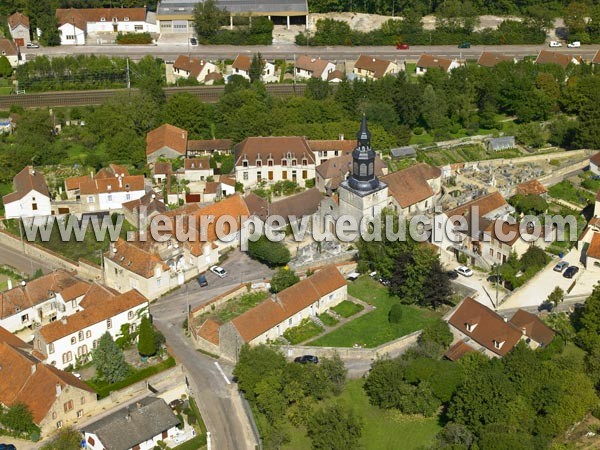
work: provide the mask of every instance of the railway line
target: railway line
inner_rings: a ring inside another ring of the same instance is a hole
[[[98,105],[113,97],[126,94],[136,94],[138,89],[107,89],[105,90],[49,92],[0,96],[0,110],[7,110],[13,105],[29,108],[50,107],[64,107]],[[204,102],[209,103],[216,103],[224,90],[224,86],[191,86],[187,87],[169,87],[164,89],[167,99],[178,92],[187,92],[194,95]],[[277,97],[289,97],[304,94],[306,85],[302,84],[272,84],[266,86],[266,91]]]

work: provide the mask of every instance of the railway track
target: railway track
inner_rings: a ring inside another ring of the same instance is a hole
[[[133,94],[138,93],[137,89],[109,89],[105,90],[77,91],[46,92],[17,95],[8,95],[0,96],[0,110],[8,110],[13,104],[26,108],[83,106],[101,104],[111,98],[128,93]],[[187,92],[194,95],[204,102],[211,103],[217,102],[224,90],[224,86],[192,86],[188,87],[169,87],[164,89],[167,99],[178,92]],[[271,84],[266,86],[266,91],[272,95],[279,97],[288,97],[305,94],[305,84]]]

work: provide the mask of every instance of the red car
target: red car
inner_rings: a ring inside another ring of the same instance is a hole
[[[397,43],[396,46],[397,49],[400,50],[407,50],[409,49],[409,45],[405,43]]]

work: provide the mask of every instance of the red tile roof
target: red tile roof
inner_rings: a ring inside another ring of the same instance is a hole
[[[114,247],[103,255],[115,263],[124,268],[145,278],[150,278],[154,276],[155,267],[159,266],[164,271],[168,270],[168,266],[156,255],[141,248],[133,243],[119,239],[114,245]]]
[[[510,321],[514,326],[522,331],[525,335],[541,345],[546,346],[551,343],[556,333],[535,315],[521,309],[519,309],[513,316]]]
[[[212,151],[216,150],[223,151],[230,151],[233,144],[233,140],[229,139],[210,139],[206,140],[189,140],[187,144],[187,151]]]
[[[231,322],[238,331],[245,342],[249,342],[315,302],[324,296],[346,285],[346,281],[335,266],[327,266],[304,280],[278,293],[275,298],[266,300],[250,310],[235,318]]]
[[[484,233],[489,236],[494,240],[505,244],[511,246],[520,239],[520,227],[519,223],[510,223],[505,220],[494,220],[489,222],[488,226],[484,228]],[[497,226],[501,231],[500,236],[497,232]]]
[[[275,166],[281,164],[281,160],[289,153],[300,162],[302,158],[308,159],[308,162],[314,164],[315,160],[313,152],[309,146],[307,140],[303,137],[284,137],[275,136],[271,137],[250,137],[245,139],[235,147],[235,152],[236,166],[241,166],[243,158],[247,158],[250,164],[254,165],[258,155],[262,158],[263,163],[266,165],[268,158],[273,158]]]
[[[199,327],[198,332],[198,336],[216,345],[219,345],[219,330],[221,323],[211,318],[209,318]]]
[[[500,53],[483,51],[477,62],[478,65],[488,67],[493,67],[502,62],[514,62],[514,59],[511,57]]]
[[[172,166],[171,162],[162,162],[158,161],[154,163],[153,172],[156,175],[170,175],[172,172]]]
[[[333,151],[337,150],[344,153],[351,153],[355,149],[357,141],[353,139],[338,139],[336,140],[308,140],[308,144],[311,149],[315,152],[320,151]]]
[[[445,212],[447,217],[455,216],[464,216],[471,213],[477,206],[479,217],[482,217],[497,209],[508,206],[506,201],[499,192],[494,192],[478,198]]]
[[[306,55],[299,55],[296,60],[296,69],[304,70],[311,73],[311,77],[316,78],[321,78],[323,73],[326,69],[330,62],[319,58],[314,58],[310,56]]]
[[[80,307],[85,309],[99,305],[108,300],[112,300],[120,294],[117,291],[113,289],[97,283],[92,283],[86,291],[84,297],[80,303]]]
[[[6,56],[15,56],[19,53],[17,45],[11,40],[4,38],[0,38],[0,54],[4,54]]]
[[[552,51],[541,50],[536,59],[535,64],[545,64],[552,63],[557,64],[566,69],[568,65],[572,62],[577,59],[574,55],[560,53]]]
[[[466,297],[455,311],[449,320],[449,324],[495,354],[500,356],[504,356],[515,346],[522,336],[522,332],[510,323],[504,321],[502,317],[490,309],[471,298]],[[468,331],[467,326],[473,327]],[[496,347],[496,344],[500,345],[500,349]]]
[[[347,174],[352,172],[352,163],[353,159],[351,154],[344,154],[346,155],[331,158],[316,167],[316,172],[325,180],[330,180],[328,186],[331,188],[336,189],[342,181],[346,179]],[[383,177],[383,171],[386,165],[377,154],[375,161],[375,175],[379,177]]]
[[[136,290],[132,290],[101,302],[95,302],[92,307],[50,323],[40,328],[39,332],[45,343],[48,344],[75,333],[88,327],[106,320],[140,305],[147,304],[148,300]]]
[[[186,171],[197,170],[210,170],[210,157],[198,157],[196,158],[186,158],[184,163],[184,167]]]
[[[475,349],[463,341],[459,341],[450,347],[447,351],[444,356],[448,359],[452,361],[456,361],[460,359],[467,354],[476,351]]]
[[[108,166],[100,169],[94,178],[99,179],[114,178],[118,175],[123,176],[129,176],[130,174],[128,169],[124,166],[119,165],[115,164],[109,164]]]
[[[166,147],[171,149],[182,155],[186,154],[188,134],[187,131],[169,124],[165,124],[147,133],[146,140],[146,155],[150,155],[163,148]]]
[[[403,209],[418,203],[436,194],[427,181],[441,177],[441,171],[438,167],[431,166],[425,163],[420,163],[382,177],[381,180],[387,184],[390,193]]]
[[[144,22],[146,19],[146,8],[92,8],[78,9],[74,8],[64,9],[56,9],[56,16],[60,25],[67,23],[74,23],[80,30],[86,30],[88,22],[100,22],[104,21],[109,23],[116,19],[117,21],[122,22],[126,20],[132,22]]]
[[[5,204],[20,200],[21,199],[30,192],[35,191],[43,195],[48,197],[50,196],[50,192],[45,180],[43,173],[31,166],[27,166],[18,173],[13,179],[13,183],[15,191],[3,197],[3,203]]]
[[[235,59],[232,65],[232,68],[235,69],[241,70],[247,72],[250,70],[252,60],[249,56],[241,54],[238,54]]]
[[[197,78],[204,68],[207,62],[206,60],[195,58],[184,55],[179,55],[175,61],[173,65],[174,69],[182,70],[188,72],[190,77]]]
[[[452,63],[452,60],[447,58],[434,56],[427,54],[422,54],[417,62],[416,66],[423,68],[439,68],[445,71],[448,71]]]
[[[592,238],[589,247],[587,248],[586,255],[588,257],[600,260],[600,233],[596,232],[593,232]]]
[[[381,59],[366,55],[361,54],[355,63],[355,68],[365,70],[371,73],[374,78],[380,78],[384,76],[386,71],[392,62],[388,60]]]
[[[519,184],[516,189],[518,194],[525,195],[540,195],[544,194],[548,192],[547,188],[540,182],[536,178],[527,182]]]
[[[20,25],[22,25],[26,28],[29,28],[30,26],[29,18],[23,14],[19,12],[15,12],[15,13],[9,16],[8,18],[8,22],[11,29],[14,29]]]
[[[590,157],[590,163],[592,163],[597,166],[600,166],[600,152],[596,153],[594,155]]]
[[[80,183],[80,195],[89,195],[116,192],[122,192],[143,191],[145,188],[145,181],[143,175],[131,175],[123,177],[119,182],[119,178],[105,178],[90,180]]]

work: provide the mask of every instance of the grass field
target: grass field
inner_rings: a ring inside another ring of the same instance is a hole
[[[322,321],[324,325],[329,326],[333,326],[340,322],[335,318],[326,312],[319,315],[318,314],[318,318]]]
[[[389,410],[383,410],[371,405],[362,387],[365,380],[349,380],[341,396],[323,401],[322,405],[337,402],[352,408],[363,420],[363,428],[361,442],[362,448],[370,450],[386,450],[395,449],[410,450],[428,447],[433,441],[436,434],[442,429],[437,417],[427,418],[416,416],[404,416],[397,411]],[[284,450],[309,450],[311,446],[310,439],[306,437],[306,431],[304,427],[294,428],[290,426],[289,430],[291,437],[291,442],[283,447]]]
[[[360,312],[364,309],[363,305],[358,304],[348,300],[345,300],[331,309],[341,316],[341,317],[348,318]]]
[[[584,205],[593,203],[594,199],[594,195],[587,191],[576,187],[568,180],[564,180],[550,187],[548,191],[551,197],[561,199],[575,204]]]
[[[284,338],[288,340],[292,345],[296,345],[308,340],[316,336],[322,332],[323,328],[317,325],[308,318],[302,321],[300,325],[287,329],[283,334]]]
[[[229,321],[247,311],[266,299],[269,295],[268,292],[249,292],[233,299],[227,302],[220,308],[211,315],[214,316],[223,323]]]
[[[403,305],[403,319],[401,323],[391,324],[388,320],[388,314],[391,307],[398,299],[390,295],[386,288],[366,275],[349,284],[348,288],[350,295],[360,299],[376,307],[376,309],[353,320],[341,326],[335,330],[308,343],[308,345],[342,347],[351,347],[356,344],[366,347],[372,348],[411,333],[422,328],[438,315],[434,312],[411,305]]]

